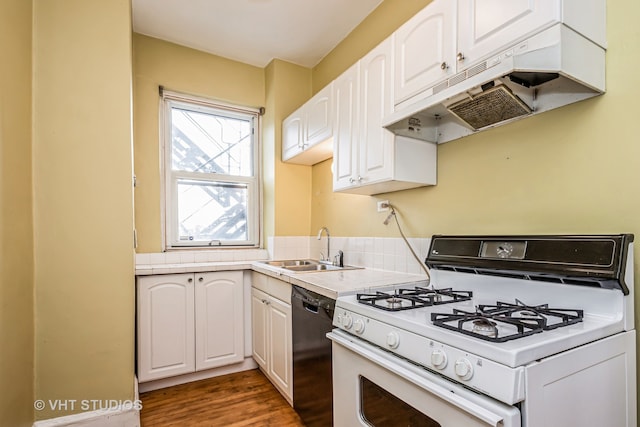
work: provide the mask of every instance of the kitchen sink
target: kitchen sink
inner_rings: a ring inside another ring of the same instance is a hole
[[[320,265],[318,261],[310,260],[284,260],[280,261],[264,261],[265,264],[276,267],[287,268],[292,267],[313,266]]]
[[[324,264],[311,264],[309,265],[300,265],[284,267],[285,268],[292,271],[299,271],[297,272],[306,271],[320,271],[337,270],[341,270],[346,268],[342,267]]]
[[[269,266],[278,267],[293,272],[311,272],[332,271],[336,271],[353,269],[357,269],[362,267],[344,266],[342,267],[334,265],[322,263],[316,260],[302,259],[304,260],[287,260],[265,261],[261,262]]]

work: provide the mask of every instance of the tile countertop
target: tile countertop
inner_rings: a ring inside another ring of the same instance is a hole
[[[180,263],[158,264],[137,264],[135,271],[136,276],[154,275],[163,274],[191,273],[202,272],[225,271],[236,270],[251,270],[254,261],[220,261],[216,262]]]
[[[293,272],[280,268],[267,265],[259,261],[224,261],[220,262],[136,265],[136,275],[172,274],[177,273],[240,270],[252,270],[304,288],[309,290],[334,299],[341,295],[345,295],[368,290],[374,288],[378,288],[426,280],[425,275],[420,275],[365,268],[360,268],[336,271],[308,272]]]
[[[425,275],[420,275],[381,270],[362,268],[335,271],[309,272],[300,273],[290,272],[280,268],[268,266],[259,262],[253,262],[252,270],[272,276],[292,284],[334,299],[341,295],[346,295],[378,288],[426,280]]]

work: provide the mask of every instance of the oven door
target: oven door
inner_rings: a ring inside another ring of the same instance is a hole
[[[505,405],[486,396],[480,395],[368,343],[335,328],[327,336],[333,341],[333,375],[334,427],[352,427],[356,426],[391,427],[399,426],[426,427],[521,427],[521,413],[516,407]]]

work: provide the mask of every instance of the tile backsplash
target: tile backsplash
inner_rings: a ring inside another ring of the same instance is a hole
[[[335,256],[338,250],[342,250],[344,254],[344,263],[356,266],[406,273],[421,274],[423,271],[419,264],[411,254],[402,238],[354,237],[331,237],[330,243],[331,257]],[[319,259],[322,255],[326,257],[327,247],[326,235],[319,240],[314,236],[282,236],[270,237],[268,241],[269,259],[282,259],[305,258]],[[409,238],[408,240],[414,251],[423,263],[429,248],[431,238]]]
[[[161,253],[142,253],[136,255],[136,265],[155,265],[262,260],[267,259],[320,259],[321,255],[326,258],[327,246],[327,239],[324,233],[320,241],[314,236],[277,236],[268,238],[268,249],[188,251],[180,251]],[[422,274],[423,270],[410,252],[402,238],[356,237],[331,237],[330,243],[331,257],[335,256],[338,250],[342,250],[344,254],[344,263],[349,265],[405,273]],[[430,243],[430,238],[409,238],[409,242],[421,261],[425,259]]]
[[[197,251],[191,250],[166,252],[160,253],[144,253],[136,254],[136,265],[142,265],[182,264],[193,263],[222,262],[237,261],[247,261],[267,259],[267,251],[263,249],[245,249],[241,250],[215,250]]]

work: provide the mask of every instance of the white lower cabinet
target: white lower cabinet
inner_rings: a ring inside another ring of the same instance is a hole
[[[291,285],[283,281],[254,272],[252,276],[252,296],[251,300],[252,320],[252,346],[254,359],[264,373],[288,401],[292,405],[293,391],[292,329],[291,298]]]
[[[243,281],[241,271],[226,272],[192,273],[147,276],[137,277],[137,349],[138,381],[144,382],[218,367],[240,362],[244,359]]]

